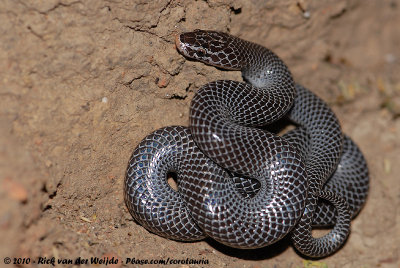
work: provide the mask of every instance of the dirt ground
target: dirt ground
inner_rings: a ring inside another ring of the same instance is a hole
[[[32,264],[42,257],[58,260],[95,257],[120,259],[133,258],[137,260],[166,259],[192,259],[209,261],[204,267],[400,267],[400,187],[398,181],[400,170],[400,54],[400,1],[363,0],[339,0],[229,1],[215,0],[203,1],[87,0],[1,0],[0,6],[0,267],[6,267],[6,256],[13,262],[31,259],[29,266],[48,267],[52,264]],[[314,91],[331,105],[341,121],[343,128],[358,144],[368,160],[371,175],[370,194],[364,209],[352,223],[352,232],[345,246],[333,256],[320,260],[309,262],[295,252],[287,239],[259,250],[242,250],[230,249],[210,240],[193,243],[175,242],[153,235],[132,220],[123,200],[123,183],[127,162],[134,148],[145,135],[158,128],[169,125],[187,125],[190,100],[201,85],[217,79],[242,80],[239,72],[222,71],[200,63],[185,60],[174,48],[174,37],[177,33],[197,28],[221,30],[267,46],[283,58],[290,68],[296,80]],[[197,265],[177,264],[173,267],[191,267]]]

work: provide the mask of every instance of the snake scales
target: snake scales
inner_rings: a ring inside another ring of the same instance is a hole
[[[342,133],[338,120],[332,111],[321,99],[305,88],[295,84],[288,68],[279,57],[265,47],[219,32],[198,30],[179,35],[176,40],[177,50],[186,57],[228,70],[241,70],[245,82],[223,80],[208,83],[199,90],[190,104],[190,127],[174,126],[159,129],[145,137],[135,149],[129,162],[125,180],[125,198],[128,209],[135,219],[149,231],[174,240],[193,241],[209,236],[226,245],[238,248],[258,248],[272,244],[289,234],[295,247],[300,253],[313,257],[322,257],[332,254],[345,242],[350,230],[350,219],[358,213],[367,198],[369,182],[368,168],[364,157],[354,142]],[[281,136],[267,130],[268,125],[282,118],[288,119],[298,127]],[[311,234],[312,226],[333,226],[333,229],[326,235],[315,239]],[[177,174],[178,190],[173,190],[166,181],[169,173]]]

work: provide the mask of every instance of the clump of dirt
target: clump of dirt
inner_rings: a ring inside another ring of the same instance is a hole
[[[400,149],[400,55],[398,51],[400,16],[399,1],[360,0],[318,1],[295,0],[273,1],[218,0],[200,1],[74,1],[70,0],[32,1],[5,0],[0,3],[0,193],[1,262],[6,257],[36,259],[42,257],[60,259],[92,258],[149,259],[193,259],[208,260],[209,266],[250,267],[293,267],[327,265],[331,267],[398,267],[400,262],[399,185],[396,180],[399,173]],[[332,105],[346,131],[358,144],[368,160],[371,176],[370,194],[365,207],[352,223],[352,232],[345,246],[335,255],[316,262],[308,262],[296,253],[286,240],[264,249],[246,251],[227,248],[210,240],[194,243],[183,243],[167,240],[150,233],[131,219],[123,200],[123,183],[127,162],[132,151],[142,138],[155,129],[169,125],[187,125],[189,104],[196,90],[205,83],[219,79],[242,80],[240,73],[223,71],[197,62],[188,61],[175,50],[174,36],[179,32],[197,28],[220,30],[269,47],[284,59],[297,81],[311,89]]]

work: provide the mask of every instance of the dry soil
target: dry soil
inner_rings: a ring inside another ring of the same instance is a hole
[[[66,259],[101,257],[148,259],[207,259],[210,267],[400,267],[400,187],[398,182],[400,155],[400,2],[393,0],[304,0],[238,1],[120,0],[1,0],[0,6],[0,266],[4,265],[5,258],[31,258],[30,267],[50,267],[31,263],[39,257]],[[123,201],[123,181],[128,160],[135,146],[151,131],[167,125],[187,125],[190,100],[201,85],[217,79],[242,79],[239,72],[228,72],[185,59],[174,48],[174,37],[177,33],[197,28],[221,30],[269,47],[285,60],[297,81],[311,89],[328,102],[337,114],[345,131],[357,142],[368,160],[371,178],[370,193],[365,207],[352,223],[352,232],[345,246],[333,256],[321,260],[309,262],[297,254],[286,240],[266,248],[255,250],[230,249],[210,240],[193,243],[184,243],[167,240],[150,233],[133,221]],[[187,264],[179,264],[175,267],[192,267]]]

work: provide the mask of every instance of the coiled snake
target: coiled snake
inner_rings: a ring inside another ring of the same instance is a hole
[[[190,104],[190,127],[175,126],[162,128],[145,137],[132,154],[125,177],[125,198],[129,211],[138,222],[152,232],[171,239],[187,241],[199,240],[207,236],[229,246],[239,248],[258,248],[272,244],[289,234],[298,251],[308,256],[323,257],[333,253],[345,242],[350,230],[350,218],[356,215],[364,203],[368,192],[369,178],[366,162],[361,152],[350,138],[343,135],[338,120],[332,111],[321,99],[305,88],[295,84],[288,68],[273,52],[262,46],[219,32],[198,30],[179,35],[176,40],[177,50],[186,57],[225,69],[240,70],[246,82],[223,80],[208,83],[199,90]],[[284,117],[298,126],[281,137],[267,130],[266,126]],[[315,238],[311,235],[312,226],[334,225],[333,229],[323,237]],[[168,173],[177,173],[178,191],[172,190],[167,181]]]

